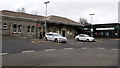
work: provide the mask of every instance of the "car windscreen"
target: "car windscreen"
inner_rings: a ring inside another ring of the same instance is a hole
[[[55,36],[52,34],[45,34],[49,36]]]
[[[91,37],[88,35],[84,35],[84,37]]]
[[[63,37],[63,36],[59,34],[55,34],[55,36],[59,37]]]

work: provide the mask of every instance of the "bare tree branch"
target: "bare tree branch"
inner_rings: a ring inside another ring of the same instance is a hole
[[[79,20],[81,24],[89,24],[87,20],[88,19],[82,18],[79,19]]]
[[[19,8],[18,7],[17,12],[25,13],[25,8],[23,7],[24,8]]]

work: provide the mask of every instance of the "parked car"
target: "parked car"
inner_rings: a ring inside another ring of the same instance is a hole
[[[63,35],[61,35],[57,33],[49,32],[50,33],[46,33],[45,36],[45,40],[48,41],[48,40],[58,42],[65,42],[66,43],[67,42],[67,38],[62,36]]]
[[[75,39],[75,40],[79,41],[79,40],[88,42],[91,41],[95,41],[95,38],[88,36],[90,35],[84,34],[80,34],[76,36]]]

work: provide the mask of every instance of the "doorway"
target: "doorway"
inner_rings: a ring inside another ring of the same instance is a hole
[[[62,31],[62,36],[65,37],[65,30]]]

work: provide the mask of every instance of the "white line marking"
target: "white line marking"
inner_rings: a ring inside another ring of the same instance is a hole
[[[96,48],[99,49],[106,49],[104,48]]]
[[[8,54],[6,53],[0,53],[0,56]]]
[[[110,49],[113,50],[119,50],[117,49]]]
[[[47,49],[44,51],[54,51],[56,49]]]
[[[83,47],[85,48],[80,48],[83,49],[90,49],[87,47]]]
[[[30,50],[26,51],[22,51],[22,53],[25,53],[34,52],[34,50]]]
[[[74,48],[72,48],[64,48],[64,50],[70,50]]]

